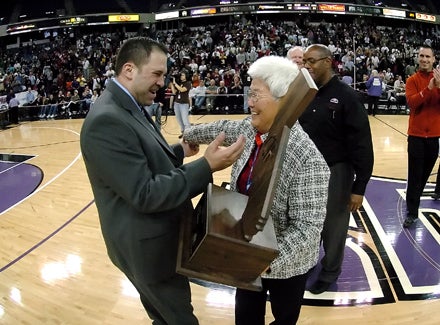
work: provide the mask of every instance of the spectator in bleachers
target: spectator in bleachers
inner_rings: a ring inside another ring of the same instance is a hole
[[[405,96],[405,84],[403,81],[402,76],[398,75],[395,77],[397,77],[394,83],[394,91],[396,96]]]
[[[208,113],[214,110],[215,101],[217,92],[217,88],[216,83],[214,79],[210,79],[209,84],[209,85],[206,89],[206,96],[207,94],[206,102],[206,106]]]
[[[299,68],[302,68],[303,66],[303,57],[304,51],[302,47],[300,46],[294,46],[288,50],[287,55],[286,55],[288,59],[297,64]]]
[[[206,64],[205,60],[202,60],[201,64],[199,65],[198,70],[201,76],[205,75],[208,69]]]
[[[341,80],[345,83],[350,86],[353,86],[353,77],[351,76],[351,72],[347,71],[345,71],[342,73],[342,77]]]
[[[47,117],[49,113],[51,106],[51,105],[50,101],[54,98],[53,94],[49,94],[49,95],[45,100],[44,104],[40,106],[40,109],[38,117],[41,119],[43,119]]]
[[[86,85],[84,89],[80,98],[79,106],[78,115],[86,115],[90,108],[91,102],[92,92],[89,87],[89,86]]]
[[[428,36],[434,46],[440,43],[439,33],[430,33],[424,24],[414,23],[406,28],[395,29],[379,27],[367,23],[362,19],[346,17],[340,22],[322,22],[318,25],[312,24],[300,17],[286,25],[274,15],[273,19],[256,21],[247,20],[237,21],[233,24],[213,25],[209,23],[199,28],[185,28],[184,32],[161,30],[155,31],[155,36],[164,41],[171,50],[169,60],[180,71],[185,67],[190,71],[193,60],[199,67],[200,78],[204,80],[208,72],[216,68],[230,71],[227,65],[239,72],[246,88],[246,77],[241,68],[255,61],[257,57],[277,53],[282,54],[284,49],[300,45],[302,41],[313,42],[319,39],[321,43],[330,43],[332,52],[336,58],[356,54],[356,79],[361,80],[364,73],[369,74],[381,64],[380,70],[391,68],[392,73],[404,76],[403,81],[414,73],[415,67],[412,61],[418,50],[415,45],[423,42]],[[36,88],[41,84],[45,85],[47,93],[72,90],[72,81],[81,73],[86,77],[83,67],[84,59],[88,58],[91,67],[101,79],[101,88],[105,87],[107,80],[113,76],[113,61],[123,35],[120,31],[81,35],[81,27],[75,27],[75,33],[61,33],[49,44],[44,45],[44,51],[37,44],[25,51],[8,50],[2,55],[5,74],[3,82],[6,94],[10,88],[17,92],[25,91],[35,77]],[[90,78],[84,78],[92,90],[97,89]],[[223,76],[216,77],[217,85],[222,77],[228,87],[228,79]],[[185,58],[179,59],[179,52],[182,48]],[[79,36],[80,42],[72,42],[74,36]],[[334,61],[340,64],[340,73],[345,66],[339,61]],[[352,42],[356,37],[356,48],[354,52]],[[218,56],[212,58],[214,52],[218,52]],[[381,52],[383,46],[385,51]]]
[[[101,78],[98,74],[96,75],[92,78],[92,89],[93,91],[97,90],[101,90],[102,86],[101,83]]]
[[[46,118],[52,119],[56,117],[57,115],[57,108],[59,104],[58,99],[54,94],[50,94],[49,97],[48,102],[49,110],[47,111]]]
[[[95,89],[95,91],[94,89],[91,97],[90,100],[90,108],[92,108],[94,103],[99,96],[100,95],[98,90]]]
[[[30,106],[35,104],[34,103],[36,99],[35,95],[32,90],[31,87],[28,87],[27,92],[25,98],[26,101],[24,105],[26,106]]]
[[[215,102],[215,113],[226,112],[226,114],[229,110],[229,106],[227,94],[228,94],[228,89],[225,85],[225,84],[224,80],[220,80],[219,85],[219,87],[217,87],[217,95]]]
[[[228,93],[232,95],[229,97],[229,101],[231,106],[231,110],[234,112],[242,112],[243,110],[243,85],[241,81],[239,74],[235,74],[233,79],[233,83],[230,87],[228,91]],[[231,96],[234,95],[236,96]]]
[[[47,102],[46,97],[43,92],[43,94],[37,93],[37,95],[34,101],[33,101],[32,105],[29,106],[28,111],[28,116],[30,120],[37,120],[40,111],[40,107],[47,105]]]
[[[66,108],[67,112],[67,115],[70,117],[77,114],[79,110],[80,102],[80,97],[78,89],[74,89],[73,94],[70,99],[69,103],[68,103]]]
[[[64,116],[65,117],[70,117],[69,113],[68,106],[71,102],[72,95],[71,91],[67,91],[65,94],[60,90],[60,91],[58,95],[58,102],[62,104],[61,109],[60,115]]]
[[[193,113],[196,113],[204,106],[206,98],[206,87],[204,83],[202,82],[201,82],[198,87],[195,88],[195,90]]]

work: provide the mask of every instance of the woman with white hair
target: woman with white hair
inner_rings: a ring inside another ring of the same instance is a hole
[[[272,312],[275,319],[274,324],[295,324],[300,312],[308,271],[316,265],[318,259],[320,236],[323,226],[328,191],[329,169],[321,154],[299,124],[295,123],[291,129],[285,155],[282,164],[279,181],[276,186],[274,201],[270,214],[274,224],[279,254],[262,275],[262,291],[258,292],[237,288],[236,293],[236,305],[235,310],[236,324],[264,325],[267,295],[269,293]],[[252,79],[248,96],[248,103],[251,115],[241,120],[221,120],[210,123],[193,126],[184,131],[184,140],[189,143],[204,144],[208,143],[222,131],[226,133],[225,145],[233,143],[242,133],[247,140],[242,155],[232,166],[231,179],[231,190],[247,195],[252,179],[252,172],[261,142],[264,142],[280,108],[280,99],[286,95],[289,86],[299,73],[298,67],[286,58],[271,56],[259,58],[250,66],[248,73]]]
[[[366,84],[368,99],[368,114],[373,116],[377,113],[378,107],[379,98],[381,97],[383,91],[383,87],[382,80],[377,70],[372,70],[371,77],[367,80]]]

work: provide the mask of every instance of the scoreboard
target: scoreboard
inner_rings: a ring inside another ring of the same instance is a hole
[[[269,3],[252,3],[227,5],[207,6],[196,8],[190,8],[174,11],[174,20],[177,16],[185,19],[199,17],[206,17],[220,15],[255,14],[284,13],[307,13],[314,14],[318,13],[329,14],[342,14],[353,15],[374,16],[387,18],[416,20],[436,24],[440,24],[440,16],[425,13],[409,11],[402,9],[394,9],[375,6],[360,5],[329,3],[277,3],[271,2]],[[156,17],[157,21],[163,20],[159,13]]]

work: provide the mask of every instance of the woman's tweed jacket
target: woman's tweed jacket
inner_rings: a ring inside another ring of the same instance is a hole
[[[283,279],[306,273],[311,268],[316,265],[318,258],[321,233],[326,212],[327,195],[328,193],[329,169],[324,159],[314,144],[297,122],[291,129],[287,148],[279,180],[274,197],[274,203],[270,213],[274,223],[275,230],[279,252],[279,256],[271,263],[269,272],[262,274],[263,277]],[[184,139],[191,143],[208,144],[223,130],[226,134],[225,146],[232,144],[241,133],[247,138],[244,152],[232,167],[231,178],[231,190],[237,191],[237,180],[242,170],[249,158],[255,145],[254,140],[257,131],[251,124],[251,117],[240,120],[222,120],[206,124],[196,125],[185,130]],[[267,134],[263,134],[263,140],[267,139]]]

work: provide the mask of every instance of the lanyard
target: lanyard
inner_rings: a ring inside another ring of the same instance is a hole
[[[256,147],[252,161],[246,184],[246,193],[247,193],[252,183],[251,179],[252,175],[252,172],[261,146],[263,142],[261,138],[261,133],[257,132],[256,136],[255,137]]]

